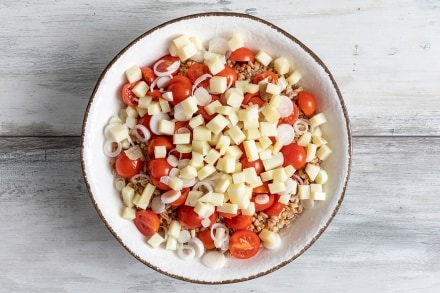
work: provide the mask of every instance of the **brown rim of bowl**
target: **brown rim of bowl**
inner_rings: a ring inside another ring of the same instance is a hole
[[[351,170],[352,154],[352,139],[350,126],[350,122],[346,106],[338,86],[333,76],[330,71],[324,63],[315,53],[296,38],[284,30],[267,21],[251,15],[241,13],[227,12],[208,12],[188,15],[167,21],[149,30],[141,35],[131,42],[113,58],[100,75],[90,98],[84,115],[81,138],[81,150],[80,155],[82,172],[89,195],[96,210],[100,218],[111,233],[126,250],[139,261],[154,270],[167,276],[183,281],[200,284],[228,284],[241,282],[251,280],[271,273],[290,263],[301,255],[315,243],[329,225],[337,213],[343,201]],[[170,24],[185,20],[203,17],[211,17],[213,16],[221,16],[245,18],[262,23],[279,32],[290,39],[297,44],[313,58],[324,70],[328,75],[336,91],[339,98],[339,102],[342,109],[346,123],[346,128],[348,139],[348,147],[347,151],[348,159],[347,174],[346,174],[342,192],[339,196],[337,204],[329,218],[325,224],[303,249],[289,259],[263,272],[242,278],[219,281],[208,281],[192,279],[169,273],[160,269],[159,267],[153,265],[145,260],[128,248],[104,218],[100,209],[94,199],[87,177],[85,170],[84,155],[84,144],[85,126],[87,122],[88,114],[95,95],[104,76],[112,65],[134,44],[146,36],[157,30]]]

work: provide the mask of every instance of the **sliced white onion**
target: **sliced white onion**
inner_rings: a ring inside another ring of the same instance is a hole
[[[309,126],[308,120],[304,119],[301,118],[296,121],[295,122],[293,126],[294,129],[296,134],[298,135],[302,135],[303,134],[308,130]]]
[[[228,40],[224,38],[220,37],[215,37],[211,39],[208,44],[208,51],[214,53],[221,55],[227,55],[230,49],[228,44]]]
[[[191,178],[193,179],[183,180],[183,186],[181,187],[185,188],[192,187],[198,182],[198,179],[196,178]]]
[[[280,247],[281,243],[281,238],[279,234],[277,233],[275,233],[275,239],[273,243],[268,243],[264,242],[263,245],[265,248],[270,249],[275,249]]]
[[[292,101],[289,97],[285,96],[281,96],[281,100],[279,105],[277,108],[278,111],[281,117],[287,117],[291,115],[294,109],[294,106]]]
[[[211,227],[210,233],[211,237],[214,241],[215,247],[217,248],[221,248],[223,247],[223,243],[229,240],[229,231],[227,227],[224,224],[220,223],[214,223]]]
[[[159,122],[162,120],[170,120],[170,118],[168,114],[161,112],[151,116],[150,124],[150,128],[152,132],[158,135],[161,134],[159,130]]]
[[[184,243],[188,243],[191,238],[190,232],[187,230],[181,230],[179,233],[178,242],[183,244]]]
[[[182,159],[178,161],[178,163],[177,168],[182,169],[187,166],[189,165],[190,161],[189,159]]]
[[[188,243],[188,245],[194,246],[193,247],[195,251],[195,257],[200,257],[204,254],[205,250],[203,243],[199,238],[195,237],[192,237]]]
[[[113,142],[109,140],[106,140],[104,143],[103,150],[105,155],[109,157],[115,157],[119,155],[122,150],[122,144],[119,142]],[[117,147],[115,151],[112,151],[113,147],[113,143],[117,143]]]
[[[176,133],[178,134],[191,133],[191,130],[189,128],[185,127],[180,127],[182,128],[177,129]]]
[[[168,164],[169,164],[173,167],[177,167],[179,163],[179,160],[173,155],[169,155],[166,160],[167,160]]]
[[[116,177],[114,181],[114,185],[116,189],[116,190],[120,191],[126,186],[125,179],[121,177]]]
[[[213,192],[214,190],[214,185],[212,183],[204,181],[199,181],[194,185],[193,190],[201,190],[201,188],[203,188],[208,192]]]
[[[212,99],[212,97],[210,93],[209,93],[207,89],[200,87],[195,90],[193,95],[197,100],[198,105],[203,106],[205,106],[211,103]]]
[[[183,246],[177,249],[177,253],[180,258],[184,260],[189,260],[194,258],[195,256],[195,250],[193,246],[189,245],[183,245]]]
[[[300,184],[302,185],[304,183],[302,178],[299,176],[295,174],[291,177]]]
[[[165,211],[165,205],[162,201],[160,197],[157,196],[153,198],[151,202],[151,207],[152,211],[156,213],[156,214],[160,214]]]
[[[173,202],[177,200],[181,195],[181,191],[179,190],[169,190],[163,193],[162,194],[160,198],[161,200],[164,204],[168,204]]]
[[[168,76],[175,72],[180,66],[180,60],[177,60],[167,67],[167,71],[163,72],[162,71],[158,71],[158,66],[164,62],[166,61],[164,60],[160,60],[154,64],[153,69],[154,73],[159,77],[164,76]]]
[[[178,121],[189,121],[192,117],[192,115],[187,115],[185,112],[181,103],[179,103],[174,106],[174,118]]]
[[[149,130],[143,125],[141,124],[137,124],[133,129],[134,134],[139,141],[143,142],[147,142],[151,138],[151,134]],[[140,130],[141,134],[139,132]]]
[[[166,88],[169,84],[172,78],[172,76],[167,76],[169,75],[165,76],[158,77],[156,83],[157,81],[157,87],[160,89]]]
[[[204,73],[206,74],[203,74],[197,78],[194,82],[193,89],[193,94],[196,87],[197,88],[198,88],[200,83],[207,79],[212,77],[212,75],[208,73]]]
[[[257,204],[263,205],[267,203],[268,203],[270,198],[268,194],[257,194],[254,200]]]
[[[170,176],[161,176],[159,180],[160,182],[166,184],[167,186],[170,178]]]
[[[204,254],[202,258],[202,260],[203,264],[209,268],[214,269],[219,269],[225,266],[226,260],[225,255],[221,252],[217,251],[213,250],[215,251],[209,251]]]
[[[277,140],[281,142],[282,142],[283,145],[287,145],[293,142],[295,137],[295,132],[293,126],[292,126],[288,124],[280,124],[277,128]]]

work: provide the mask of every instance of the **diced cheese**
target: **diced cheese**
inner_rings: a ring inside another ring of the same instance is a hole
[[[108,134],[108,138],[112,141],[117,142],[121,142],[125,139],[129,138],[129,130],[127,126],[122,124],[117,124],[113,126],[112,126],[109,131]]]
[[[326,144],[325,145],[321,145],[317,151],[316,154],[320,160],[326,160],[332,153],[332,151],[330,147]]]
[[[312,127],[316,127],[321,125],[327,122],[326,116],[322,113],[318,113],[309,119],[310,126]]]
[[[297,144],[304,147],[308,147],[307,146],[311,141],[312,135],[311,133],[307,131],[302,134],[297,141]]]
[[[190,160],[189,165],[197,169],[197,170],[204,166],[204,156],[202,153],[195,151],[193,146],[192,156]],[[193,142],[194,144],[194,141]]]
[[[198,111],[198,106],[197,99],[193,96],[189,96],[189,97],[183,100],[180,104],[181,104],[185,114],[189,116],[193,115],[194,113]]]
[[[227,157],[232,157],[236,159],[239,159],[242,155],[243,153],[240,148],[236,145],[231,145],[226,151],[224,156]]]
[[[292,194],[286,193],[285,192],[281,195],[280,196],[278,202],[279,202],[285,205],[289,204],[290,199],[291,195]]]
[[[249,83],[245,85],[245,92],[247,93],[251,93],[253,94],[258,92],[259,90],[259,86],[257,84]]]
[[[134,208],[125,206],[124,208],[123,206],[121,213],[121,217],[128,220],[132,220],[136,218],[136,211],[138,211]]]
[[[258,140],[263,148],[265,149],[269,148],[272,144],[272,140],[266,135],[262,133],[262,136],[258,139]],[[260,131],[262,132],[261,125],[260,123]],[[276,127],[275,125],[275,129],[276,131]],[[276,136],[276,135],[277,134],[273,135]]]
[[[166,152],[166,147],[162,145],[162,146],[157,145],[157,146],[154,147],[154,157],[157,158],[166,158],[167,150]]]
[[[147,184],[142,193],[136,205],[138,208],[142,209],[146,209],[148,205],[149,205],[153,194],[156,188],[153,184],[147,183]]]
[[[168,182],[169,187],[174,190],[181,190],[183,187],[183,180],[177,177],[171,177]]]
[[[182,48],[190,43],[190,41],[189,37],[186,35],[183,34],[179,36],[172,40],[172,44],[178,49]]]
[[[171,108],[167,100],[161,98],[160,100],[159,98],[159,105],[161,109],[161,112],[165,113],[169,113],[171,110]]]
[[[263,108],[261,112],[266,119],[269,123],[277,124],[280,118],[280,114],[279,113],[275,107],[269,104],[266,104]],[[269,136],[267,134],[263,133],[263,135]]]
[[[177,238],[169,236],[168,235],[166,242],[165,249],[168,250],[176,250],[177,248],[177,242],[178,244]]]
[[[175,123],[176,122],[163,119],[159,121],[158,126],[158,131],[162,134],[169,135],[173,135],[175,130]]]
[[[245,183],[246,179],[245,174],[242,172],[237,172],[232,174],[232,179],[234,184],[241,183]]]
[[[215,172],[216,170],[214,166],[210,165],[206,165],[197,171],[197,177],[200,179],[198,180],[202,180],[204,179]]]
[[[197,152],[203,155],[203,156],[207,156],[206,155],[211,148],[211,147],[207,141],[192,140],[192,151]]]
[[[232,173],[235,171],[236,167],[236,158],[232,157],[224,157],[220,159],[219,159],[217,164],[217,168],[227,173]],[[221,168],[219,168],[220,166],[219,166],[221,162]]]
[[[270,171],[267,171],[260,173],[260,178],[261,178],[263,182],[267,182],[268,181],[273,180],[273,170],[268,170]]]
[[[211,58],[207,59],[206,58],[205,56],[205,63],[208,67],[211,73],[211,74],[215,75],[225,69],[224,59],[219,56],[215,55]],[[211,90],[213,89],[210,85],[211,92],[214,92],[219,93],[219,92]],[[212,81],[216,76],[215,76],[210,80]],[[220,92],[224,92],[226,89],[226,88],[222,91]]]
[[[259,154],[254,140],[247,140],[243,142],[243,146],[247,157],[250,162],[251,160],[251,162],[259,159]]]
[[[174,133],[173,136],[173,144],[189,144],[191,142],[191,138],[190,133]]]
[[[241,144],[246,138],[245,134],[242,131],[237,125],[233,125],[235,126],[230,127],[225,133],[230,136],[234,143],[237,145]]]
[[[145,81],[141,80],[132,88],[132,92],[139,98],[144,97],[149,89],[149,87],[147,83]]]
[[[310,163],[308,163],[305,168],[305,171],[306,173],[312,181],[314,181],[320,169],[320,167],[316,165],[314,165]]]
[[[265,92],[268,94],[275,95],[273,96],[278,96],[280,92],[280,89],[278,85],[273,83],[268,82],[265,86]],[[278,102],[277,105],[273,105],[275,106],[279,106],[280,102]]]
[[[209,88],[211,93],[224,93],[227,89],[227,78],[222,76],[214,76],[210,79],[209,84]]]
[[[296,70],[286,78],[286,81],[290,84],[288,85],[293,85],[297,84],[302,77],[302,74],[297,70]]]
[[[153,101],[149,103],[147,107],[148,113],[150,115],[154,115],[162,112],[161,111],[160,105],[158,101]]]
[[[278,167],[280,168],[273,169],[273,181],[276,182],[285,182],[287,179],[288,178],[284,168],[282,167]]]
[[[221,178],[217,183],[214,188],[215,192],[221,193],[225,193],[227,190],[227,189],[231,183],[231,181],[226,178]]]
[[[230,106],[220,106],[216,108],[216,112],[220,114],[222,114],[227,116],[231,114],[232,113],[234,109]]]
[[[190,42],[179,49],[178,48],[177,55],[179,56],[180,60],[185,61],[187,60],[196,54],[197,54],[198,51],[194,44]]]
[[[206,127],[207,126],[201,125],[194,128],[193,129],[193,140],[203,141],[207,141],[211,140],[211,134],[212,136],[211,130]]]
[[[308,199],[310,199],[311,192],[310,191],[310,185],[304,185],[300,184],[302,185],[298,185],[298,195],[301,200]]]
[[[282,182],[273,182],[268,184],[269,189],[272,194],[280,193],[286,190],[286,187],[284,183]]]
[[[272,150],[270,149],[266,149],[264,150],[259,152],[259,158],[262,160],[270,159],[272,156]]]
[[[239,109],[244,99],[244,95],[243,92],[236,88],[228,88],[230,89],[226,90],[225,95],[226,103],[232,107]]]
[[[307,145],[306,156],[306,162],[310,162],[316,157],[317,145],[311,143]]]
[[[214,134],[218,134],[229,124],[229,120],[222,115],[220,114],[218,114],[210,121],[206,124],[206,127],[211,130]]]
[[[234,51],[244,46],[244,42],[243,38],[239,35],[235,33],[234,33],[232,37],[227,43],[231,51]]]
[[[156,232],[154,235],[149,238],[147,242],[150,246],[154,248],[158,248],[165,240],[160,234]]]
[[[230,137],[225,135],[221,135],[215,147],[217,149],[218,149],[220,154],[223,155],[224,155],[227,149],[230,145],[231,139]]]
[[[198,214],[199,216],[203,218],[207,218],[213,214],[215,210],[215,206],[211,204],[198,201],[195,206],[194,208],[194,212]]]
[[[140,67],[136,65],[134,65],[130,67],[125,71],[125,75],[129,83],[132,83],[138,81],[142,79],[142,73]]]
[[[193,149],[192,150],[192,145],[190,144],[176,144],[176,148],[177,152],[184,154],[186,154],[191,153]]]
[[[315,179],[315,182],[321,184],[325,184],[328,180],[328,176],[327,172],[323,169],[321,168],[318,173]]]
[[[182,227],[180,222],[177,220],[172,220],[169,226],[167,233],[170,236],[176,238],[178,238]]]
[[[224,195],[223,193],[213,192],[209,192],[207,193],[198,200],[205,203],[209,203],[215,206],[219,206],[223,205],[224,201]]]
[[[203,125],[204,123],[204,119],[202,115],[200,114],[198,114],[198,115],[191,118],[189,122],[189,126],[194,129],[195,128],[198,126]]]
[[[250,140],[256,140],[260,138],[261,136],[260,129],[259,131],[258,127],[250,127],[244,131],[245,134],[247,139]]]
[[[221,154],[217,151],[214,149],[210,149],[208,152],[208,153],[204,159],[206,163],[211,164],[209,165],[214,165],[217,160],[221,157]]]
[[[145,96],[138,99],[138,107],[145,109],[148,109],[148,106],[151,102],[152,101],[152,97],[148,96]]]
[[[313,200],[322,201],[326,200],[326,193],[324,192],[311,192],[311,196]]]
[[[283,75],[288,73],[289,71],[289,62],[287,58],[283,57],[279,57],[274,60],[274,67],[278,74]]]
[[[262,160],[264,166],[266,171],[271,170],[278,167],[282,166],[284,162],[284,158],[282,153],[280,152],[275,154],[274,154],[272,158],[264,160]]]
[[[288,165],[284,168],[286,173],[287,177],[289,177],[293,176],[296,170],[295,169],[290,163],[289,165]]]
[[[267,66],[272,62],[273,58],[266,52],[264,50],[261,50],[255,55],[255,59],[265,66]]]
[[[121,195],[124,205],[128,207],[132,207],[134,206],[133,202],[132,202],[135,195],[135,189],[127,185],[121,190]]]
[[[314,184],[310,184],[310,191],[313,192],[322,192],[322,184],[312,183]]]
[[[233,214],[237,214],[238,212],[238,205],[233,203],[223,203],[223,205],[217,207],[217,211],[220,212]]]
[[[189,192],[187,198],[185,202],[185,205],[191,206],[195,206],[198,200],[203,196],[203,192],[201,191],[192,190],[190,191]]]
[[[241,209],[241,214],[244,215],[252,216],[254,215],[256,211],[255,208],[255,204],[254,202],[250,202],[247,207],[248,208],[245,208]]]
[[[194,166],[190,165],[188,165],[186,166],[180,170],[179,175],[180,178],[190,180],[197,177],[197,170]]]

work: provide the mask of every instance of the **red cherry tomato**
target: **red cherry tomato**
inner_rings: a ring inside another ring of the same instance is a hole
[[[299,110],[295,103],[293,103],[293,107],[294,107],[293,111],[289,116],[285,117],[281,117],[279,120],[278,124],[287,124],[292,125],[298,120],[299,114]]]
[[[176,207],[181,206],[185,203],[189,193],[190,189],[191,188],[183,188],[181,191],[181,196],[176,200],[175,201],[170,203],[170,205]]]
[[[166,184],[162,182],[160,182],[160,179],[157,179],[153,177],[150,177],[151,182],[155,187],[156,185],[156,188],[162,191],[166,191],[171,190],[171,187],[170,187]]]
[[[236,216],[237,214],[230,213],[224,212],[218,212],[220,217],[221,215],[223,218],[227,218],[230,219]]]
[[[253,193],[269,193],[270,191],[268,186],[268,182],[263,182],[263,184],[254,188],[253,189]]]
[[[239,214],[231,218],[224,218],[223,220],[225,225],[230,228],[235,229],[245,229],[250,225],[252,224],[253,220],[253,216],[251,215],[245,215]]]
[[[263,72],[258,74],[254,76],[253,81],[254,84],[258,84],[261,81],[267,79],[268,82],[271,83],[277,84],[278,80],[278,78],[277,74],[271,71],[265,71]]]
[[[152,69],[148,67],[141,67],[142,77],[145,82],[149,85],[156,79],[156,76],[153,70],[154,69]]]
[[[218,76],[222,76],[227,78],[227,84],[230,85],[234,85],[238,77],[236,71],[231,67],[226,65],[224,69],[220,72],[215,75]]]
[[[295,143],[291,143],[291,144],[285,146],[281,149],[282,155],[283,153],[284,161],[283,166],[285,167],[289,165],[291,165],[297,170],[303,168],[306,163],[306,153],[305,148]]]
[[[148,142],[147,150],[147,154],[150,158],[154,158],[154,151],[156,146],[165,146],[167,153],[172,149],[174,148],[174,144],[173,144],[170,136],[157,136],[153,138]]]
[[[155,89],[151,91],[148,91],[146,95],[152,97],[154,101],[155,100],[159,100],[159,98],[162,98],[162,94],[159,89]]]
[[[306,116],[310,116],[315,112],[316,106],[316,100],[314,96],[310,93],[305,91],[303,91],[298,94],[298,102],[299,106]]]
[[[250,258],[255,255],[259,251],[260,245],[260,239],[256,233],[249,230],[236,230],[231,236],[229,242],[229,250],[232,256],[241,259],[246,259]]]
[[[124,178],[130,178],[139,173],[141,170],[143,166],[143,162],[141,159],[133,160],[129,159],[124,150],[117,157],[115,163],[115,168],[118,175]]]
[[[267,209],[273,205],[275,198],[276,197],[272,194],[268,193],[262,193],[259,195],[264,194],[266,194],[268,197],[268,201],[265,203],[257,203],[254,198],[260,194],[254,194],[252,200],[254,203],[256,212],[257,211],[262,211],[266,209]]]
[[[245,155],[240,161],[242,165],[242,169],[244,169],[252,167],[254,168],[257,174],[259,176],[264,169],[264,167],[263,162],[259,159],[253,161],[249,161]]]
[[[214,240],[212,238],[210,229],[205,229],[207,230],[200,231],[197,235],[197,236],[202,242],[206,250],[210,250],[215,248]]]
[[[210,73],[209,67],[207,65],[200,63],[194,63],[188,68],[187,75],[191,82],[194,84],[197,79],[204,74]],[[210,78],[206,78],[197,85],[199,87],[205,87],[209,86],[209,82]]]
[[[198,106],[198,109],[197,114],[201,114],[204,119],[205,123],[206,123],[212,120],[217,114],[218,113],[215,113],[211,115],[209,115],[206,111],[204,106]],[[211,95],[212,99],[212,103],[213,102],[217,100],[220,100],[220,96],[216,95]]]
[[[167,88],[168,91],[172,92],[173,96],[173,101],[171,102],[174,106],[175,105],[181,102],[187,98],[192,94],[192,85],[190,81],[187,77],[181,76],[179,76],[179,81],[177,81],[177,80],[173,82],[174,78],[170,81],[170,83]]]
[[[257,105],[261,108],[265,103],[261,98],[259,94],[260,93],[246,93],[243,100],[242,104],[244,105],[248,105],[252,104],[253,105]]]
[[[270,216],[278,216],[281,212],[285,206],[285,205],[279,202],[280,195],[274,195],[274,201],[272,205],[268,208],[262,211],[265,213]]]
[[[150,210],[140,210],[136,212],[136,218],[134,219],[134,223],[137,228],[143,235],[147,236],[151,236],[155,234],[158,230],[160,226],[160,220],[157,214]]]
[[[125,104],[129,106],[137,106],[138,104],[138,98],[132,91],[133,87],[138,83],[136,82],[132,83],[127,83],[123,85],[121,92],[122,99]]]
[[[157,179],[161,180],[159,179],[163,176],[168,176],[170,171],[172,167],[167,161],[165,158],[158,158],[154,159],[151,159],[148,163],[148,168],[150,172],[151,177]]]
[[[192,83],[189,77],[181,75],[177,75],[173,76],[169,83],[179,83],[177,82],[183,83],[187,85],[191,85],[192,87]]]
[[[179,71],[179,67],[175,70],[173,72],[169,72],[169,67],[176,62],[180,62],[180,59],[177,57],[169,55],[166,55],[162,57],[157,61],[155,63],[155,70],[162,73],[170,73],[173,75],[177,74]]]
[[[254,53],[249,49],[245,47],[240,47],[242,48],[237,49],[230,54],[229,60],[237,62],[253,62],[254,60]]]
[[[202,223],[203,218],[198,215],[194,210],[194,207],[185,205],[183,205],[178,208],[177,214],[179,222],[186,228],[189,229],[196,229],[202,227]],[[219,213],[215,212],[209,217],[210,221],[210,225],[211,225],[216,222],[218,217],[218,214]]]

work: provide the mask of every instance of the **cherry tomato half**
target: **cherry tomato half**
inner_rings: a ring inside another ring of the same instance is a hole
[[[244,105],[248,105],[252,104],[253,105],[257,105],[261,108],[265,103],[261,98],[259,94],[260,93],[246,93],[243,100],[242,104]]]
[[[158,230],[160,226],[160,220],[157,214],[150,210],[140,210],[136,212],[136,218],[134,219],[134,223],[137,228],[143,235],[147,236],[151,236],[155,234]]]
[[[291,165],[297,170],[303,168],[306,162],[306,153],[305,148],[295,143],[291,143],[291,144],[285,146],[281,149],[282,155],[283,153],[284,161],[283,166],[285,167],[289,165]]]
[[[278,124],[287,124],[292,125],[298,120],[299,114],[299,110],[295,103],[293,103],[293,111],[289,116],[285,117],[281,117],[279,120]]]
[[[259,159],[253,161],[249,161],[247,157],[245,155],[240,161],[241,165],[242,163],[242,168],[243,170],[247,168],[253,167],[255,170],[257,175],[260,175],[264,168],[263,162]]]
[[[237,230],[230,236],[229,245],[229,250],[232,256],[241,259],[246,259],[250,258],[255,255],[256,255],[259,250],[260,246],[260,239],[256,233],[249,230]]]
[[[174,78],[170,81],[170,83],[167,88],[168,91],[172,92],[173,96],[173,101],[171,102],[174,106],[175,105],[181,102],[187,98],[192,94],[192,85],[190,81],[187,77],[181,76],[179,76],[179,80],[174,81],[173,82]]]
[[[256,194],[256,193],[253,195],[252,202],[254,202],[256,212],[257,211],[263,211],[266,209],[267,209],[273,205],[275,198],[274,194],[266,193]],[[258,196],[266,196],[268,197],[268,201],[264,203],[259,203],[255,201],[255,197],[257,197]]]
[[[158,158],[154,159],[151,159],[148,163],[148,168],[150,172],[151,177],[157,179],[161,180],[159,179],[163,176],[168,176],[170,171],[172,167],[167,161],[165,158]]]
[[[186,228],[189,229],[194,229],[202,227],[202,223],[203,218],[198,215],[194,210],[194,207],[185,205],[183,205],[178,208],[177,214],[179,222]],[[216,222],[218,217],[218,213],[214,212],[209,218],[211,222],[210,221],[210,225],[211,225]]]
[[[197,62],[193,64],[188,68],[187,75],[191,82],[194,84],[197,79],[204,74],[210,73],[209,67],[206,65],[202,63],[197,63]],[[209,78],[207,78],[199,83],[197,86],[200,87],[205,87],[209,86]]]
[[[170,205],[176,207],[184,205],[188,196],[190,189],[191,188],[183,188],[181,191],[181,195],[178,199],[173,202],[170,203]]]
[[[230,85],[234,85],[238,77],[236,71],[231,67],[226,65],[224,69],[220,72],[215,75],[225,77],[227,78],[227,84]]]
[[[267,182],[263,182],[263,184],[259,186],[253,188],[253,193],[269,193],[270,191],[268,186],[268,182],[266,181]]]
[[[130,178],[139,173],[141,170],[143,166],[143,162],[141,159],[133,160],[129,159],[124,150],[117,157],[115,161],[115,168],[118,175],[124,178]]]
[[[237,229],[245,229],[250,225],[252,224],[253,220],[253,216],[251,215],[245,215],[239,214],[234,217],[230,218],[225,218],[223,219],[224,223],[228,228]]]
[[[310,116],[315,112],[316,106],[316,100],[314,96],[310,93],[305,91],[303,91],[298,94],[298,102],[299,106],[306,116]]]
[[[230,56],[229,55],[229,60],[237,62],[253,62],[254,60],[254,53],[249,49],[245,47],[241,47],[232,52]]]
[[[214,241],[211,236],[211,232],[210,229],[205,229],[207,230],[200,231],[197,235],[197,236],[202,242],[206,250],[214,249],[215,247]]]
[[[151,183],[158,189],[162,191],[166,191],[171,190],[171,187],[168,185],[160,181],[160,179],[157,179],[153,177],[150,177]]]
[[[277,74],[271,71],[265,71],[263,72],[258,74],[254,76],[253,81],[254,84],[258,84],[261,81],[267,79],[268,82],[271,83],[277,84],[278,80],[278,78]]]
[[[147,150],[147,154],[150,158],[154,158],[154,151],[156,146],[165,146],[167,153],[172,149],[174,148],[174,145],[172,141],[170,136],[157,136],[153,138],[148,142]]]
[[[149,85],[156,79],[156,76],[153,70],[154,69],[152,69],[148,67],[141,67],[142,77],[145,82]]]
[[[166,55],[162,57],[157,61],[155,63],[155,70],[162,73],[168,73],[174,75],[178,73],[179,71],[179,67],[175,70],[173,72],[169,72],[169,67],[176,62],[178,62],[181,60],[177,57],[169,55]]]
[[[199,104],[197,114],[201,114],[204,119],[205,124],[206,123],[212,120],[217,114],[218,113],[215,113],[211,115],[209,115],[206,111],[204,106],[200,106]],[[212,99],[212,103],[213,102],[217,100],[220,100],[220,96],[216,95],[211,95]]]
[[[123,85],[121,92],[122,99],[125,104],[129,106],[137,106],[138,104],[138,98],[132,91],[133,87],[138,83],[136,82],[132,83],[127,83]]]
[[[279,202],[279,200],[280,196],[276,194],[275,196],[274,194],[274,200],[272,205],[268,208],[262,211],[265,213],[270,216],[278,216],[282,211],[285,206],[284,204]]]

